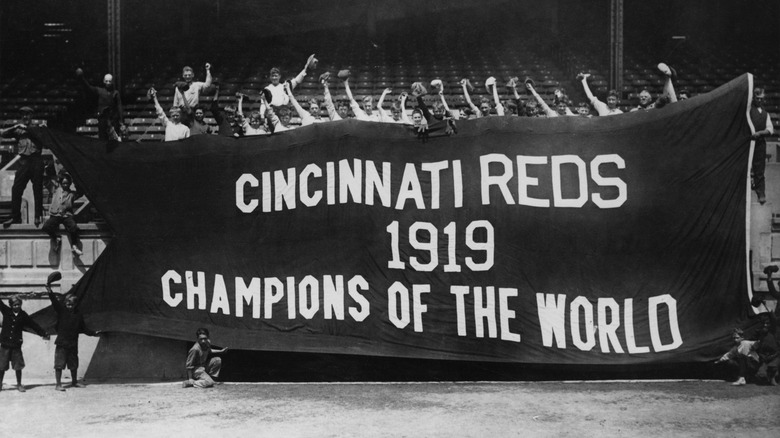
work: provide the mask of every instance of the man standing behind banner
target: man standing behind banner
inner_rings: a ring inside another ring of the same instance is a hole
[[[183,383],[182,388],[190,387],[203,388],[213,387],[216,383],[215,378],[217,378],[221,369],[222,361],[220,357],[212,357],[212,355],[223,354],[229,349],[227,347],[220,350],[211,348],[209,329],[204,328],[198,328],[196,332],[197,341],[190,349],[185,363],[188,380]]]
[[[19,156],[19,166],[16,172],[12,189],[12,213],[11,218],[4,222],[2,226],[7,227],[15,223],[21,223],[21,209],[22,197],[28,182],[32,181],[35,210],[34,223],[36,227],[41,224],[43,213],[43,187],[44,165],[41,147],[34,143],[29,135],[28,128],[46,126],[45,121],[40,122],[32,120],[33,109],[27,106],[19,108],[21,115],[21,122],[0,132],[3,137],[11,137],[17,139],[17,152]]]
[[[184,106],[184,100],[188,102],[189,107],[194,108],[198,106],[200,94],[212,84],[211,66],[210,63],[205,63],[206,77],[205,82],[193,82],[194,74],[192,67],[186,66],[183,68],[182,75],[183,83],[177,83],[176,88],[183,88],[182,95],[175,95],[172,107],[180,107]]]
[[[99,138],[105,140],[121,140],[118,134],[123,129],[123,120],[122,105],[119,91],[114,88],[113,77],[111,74],[105,74],[103,81],[104,87],[97,87],[90,85],[84,76],[83,70],[80,68],[75,71],[84,88],[89,94],[96,95],[98,99],[97,112]]]
[[[755,88],[750,113],[751,120],[754,128],[754,133],[750,136],[755,143],[751,174],[753,178],[753,188],[757,195],[759,203],[763,205],[766,201],[765,190],[765,178],[764,176],[766,164],[766,144],[765,137],[774,134],[773,124],[768,112],[762,107],[765,99],[765,93],[763,88]]]

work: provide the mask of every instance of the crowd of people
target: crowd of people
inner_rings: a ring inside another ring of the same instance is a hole
[[[430,82],[431,93],[422,82],[417,82],[388,104],[391,88],[384,88],[376,103],[371,95],[356,99],[350,87],[350,70],[341,70],[336,75],[347,98],[334,101],[331,90],[332,77],[328,71],[319,75],[323,98],[309,98],[302,106],[293,92],[317,66],[317,59],[311,54],[300,73],[283,82],[281,70],[274,68],[269,71],[270,83],[255,97],[261,106],[245,115],[244,102],[254,98],[237,92],[235,103],[220,105],[220,85],[213,80],[210,63],[205,64],[206,77],[202,82],[194,80],[194,69],[183,67],[181,81],[175,83],[173,103],[166,113],[154,88],[147,92],[165,129],[165,141],[176,141],[195,135],[219,135],[233,138],[277,133],[296,128],[291,122],[296,113],[301,126],[353,118],[362,121],[405,124],[425,142],[429,132],[440,131],[446,135],[456,134],[458,120],[497,116],[552,117],[592,117],[591,108],[600,116],[622,115],[619,92],[609,91],[603,101],[593,94],[588,84],[589,74],[579,74],[578,78],[589,101],[574,106],[563,88],[555,89],[550,102],[540,95],[532,78],[509,78],[505,86],[510,93],[508,99],[501,99],[497,78],[491,77],[485,81],[486,92],[492,98],[482,97],[477,105],[472,101],[473,85],[466,77],[459,82],[467,107],[453,109],[447,101],[442,80],[436,79]],[[1,136],[14,138],[17,144],[18,166],[12,189],[12,214],[3,227],[21,222],[21,199],[26,187],[31,181],[35,203],[34,222],[50,235],[55,253],[60,251],[59,225],[63,224],[69,236],[71,250],[75,256],[81,255],[78,227],[73,217],[74,202],[81,194],[72,187],[72,178],[66,172],[47,175],[40,148],[28,131],[31,127],[45,126],[45,122],[34,121],[32,108],[20,107],[21,122],[0,131]],[[733,331],[734,347],[716,362],[730,364],[738,375],[735,385],[744,385],[748,379],[762,380],[775,386],[778,382],[777,317],[780,307],[770,311],[757,294],[752,306],[761,309],[765,321],[760,332],[748,339],[740,329]],[[64,301],[51,292],[51,276],[46,286],[58,319],[57,349],[55,353],[56,389],[62,391],[61,376],[63,368],[71,369],[74,388],[82,385],[77,381],[78,333],[99,334],[87,329],[71,294]],[[16,373],[18,390],[24,391],[21,379],[24,360],[21,351],[21,332],[26,327],[48,339],[46,333],[21,309],[22,301],[18,296],[9,300],[10,307],[0,301],[3,323],[0,335],[0,390],[5,370],[12,366]],[[112,74],[105,74],[102,87],[91,86],[80,68],[76,73],[85,91],[97,97],[98,138],[108,141],[121,141],[129,137],[124,123],[120,93],[114,88]],[[198,340],[190,350],[186,362],[188,378],[183,387],[209,387],[215,385],[221,366],[219,355],[228,349],[212,349],[207,328],[199,328],[196,334]],[[755,87],[750,115],[754,128],[755,152],[751,171],[753,187],[761,204],[766,203],[764,173],[766,158],[766,137],[775,134],[771,119],[764,107],[765,91]],[[687,90],[676,93],[673,84],[677,72],[662,62],[657,68],[664,79],[663,93],[654,100],[648,89],[639,93],[639,103],[631,112],[659,109],[689,97]],[[52,197],[48,218],[44,223],[42,190],[46,179]],[[770,265],[766,271],[770,295],[780,301],[772,277],[778,267]],[[214,94],[208,107],[200,101],[213,87]],[[207,107],[216,122],[216,129],[205,121]],[[423,97],[429,94],[435,97],[430,108]],[[410,97],[416,103],[412,109],[407,107]],[[526,97],[521,97],[518,88],[525,91]]]
[[[470,79],[464,78],[459,83],[466,105],[462,108],[453,107],[447,103],[442,79],[435,79],[430,82],[430,94],[423,82],[415,82],[409,91],[403,90],[392,103],[386,104],[392,88],[384,89],[376,104],[371,94],[356,100],[350,86],[350,70],[340,70],[337,75],[347,99],[334,101],[331,90],[331,76],[328,71],[320,75],[319,80],[322,87],[322,99],[311,98],[303,105],[295,98],[294,91],[317,65],[317,59],[311,54],[300,72],[295,77],[283,82],[279,68],[272,68],[269,73],[270,83],[255,97],[261,106],[247,117],[243,112],[243,103],[251,97],[241,93],[236,93],[236,103],[219,107],[219,85],[213,82],[210,63],[205,65],[206,77],[204,82],[194,81],[193,69],[188,66],[183,68],[181,80],[175,83],[173,104],[167,114],[157,99],[157,92],[153,87],[148,94],[165,129],[165,141],[173,141],[199,134],[212,134],[234,137],[271,134],[313,124],[350,118],[365,121],[403,124],[411,126],[419,132],[435,129],[437,123],[448,127],[447,132],[454,133],[456,120],[496,116],[550,117],[567,116],[591,117],[591,105],[600,116],[621,114],[618,92],[611,90],[604,103],[591,92],[588,82],[589,74],[577,75],[589,102],[580,102],[575,109],[564,88],[555,88],[552,100],[548,103],[537,91],[532,77],[521,82],[517,77],[510,78],[505,84],[510,96],[501,99],[497,78],[491,77],[485,81],[486,92],[491,97],[482,97],[476,105],[470,96],[475,90]],[[676,71],[662,62],[658,66],[659,72],[665,79],[663,93],[654,101],[649,90],[645,89],[639,93],[639,104],[630,111],[649,110],[688,98],[689,92],[675,93],[673,82]],[[212,87],[217,90],[209,108],[219,127],[213,131],[204,123],[205,107],[200,105],[201,96]],[[422,96],[434,94],[434,103],[429,108]],[[111,138],[111,132],[110,127],[100,134],[100,138]],[[291,124],[292,114],[297,114],[300,125]],[[411,108],[406,107],[410,96],[416,105]],[[525,91],[530,97],[522,98],[517,88]],[[115,131],[121,132],[122,126],[115,121]],[[120,111],[118,102],[114,107]]]

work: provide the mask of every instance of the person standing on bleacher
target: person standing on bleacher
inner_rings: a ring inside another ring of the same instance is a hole
[[[111,74],[105,74],[103,81],[104,87],[97,87],[90,84],[85,77],[82,68],[77,68],[76,73],[87,93],[97,96],[98,102],[97,106],[98,134],[100,139],[121,141],[119,134],[124,128],[122,106],[121,99],[119,91],[114,88],[113,77]]]
[[[753,94],[752,105],[750,111],[750,117],[754,128],[754,132],[751,136],[751,140],[755,142],[751,172],[753,179],[753,188],[757,195],[759,203],[763,205],[766,201],[765,188],[766,146],[766,142],[765,137],[774,134],[773,124],[768,112],[762,107],[765,99],[765,93],[763,88],[755,88]]]
[[[44,165],[41,147],[32,141],[27,130],[32,127],[46,127],[46,121],[36,121],[32,120],[33,109],[27,106],[19,108],[21,115],[21,121],[13,126],[0,131],[0,135],[17,139],[17,152],[19,156],[19,166],[16,172],[12,189],[12,217],[3,223],[4,227],[21,223],[21,209],[22,197],[28,182],[32,182],[35,210],[34,223],[36,227],[41,224],[43,213],[43,191]]]

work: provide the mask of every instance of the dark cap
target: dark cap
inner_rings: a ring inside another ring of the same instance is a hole
[[[27,106],[24,106],[20,108],[19,111],[23,113],[33,113],[34,111],[31,107]]]

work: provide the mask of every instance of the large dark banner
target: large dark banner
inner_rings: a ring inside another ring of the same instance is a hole
[[[750,132],[746,115],[751,82],[748,74],[710,93],[660,109],[612,117],[535,119],[500,117],[458,122],[456,135],[432,135],[425,143],[405,126],[354,121],[323,123],[269,136],[239,139],[199,136],[178,142],[149,144],[104,142],[45,130],[36,132],[57,155],[115,231],[115,238],[75,288],[91,328],[192,340],[196,326],[208,326],[218,344],[243,349],[383,355],[424,358],[568,364],[637,364],[711,359],[727,345],[730,328],[743,322],[749,312],[746,231]]]

